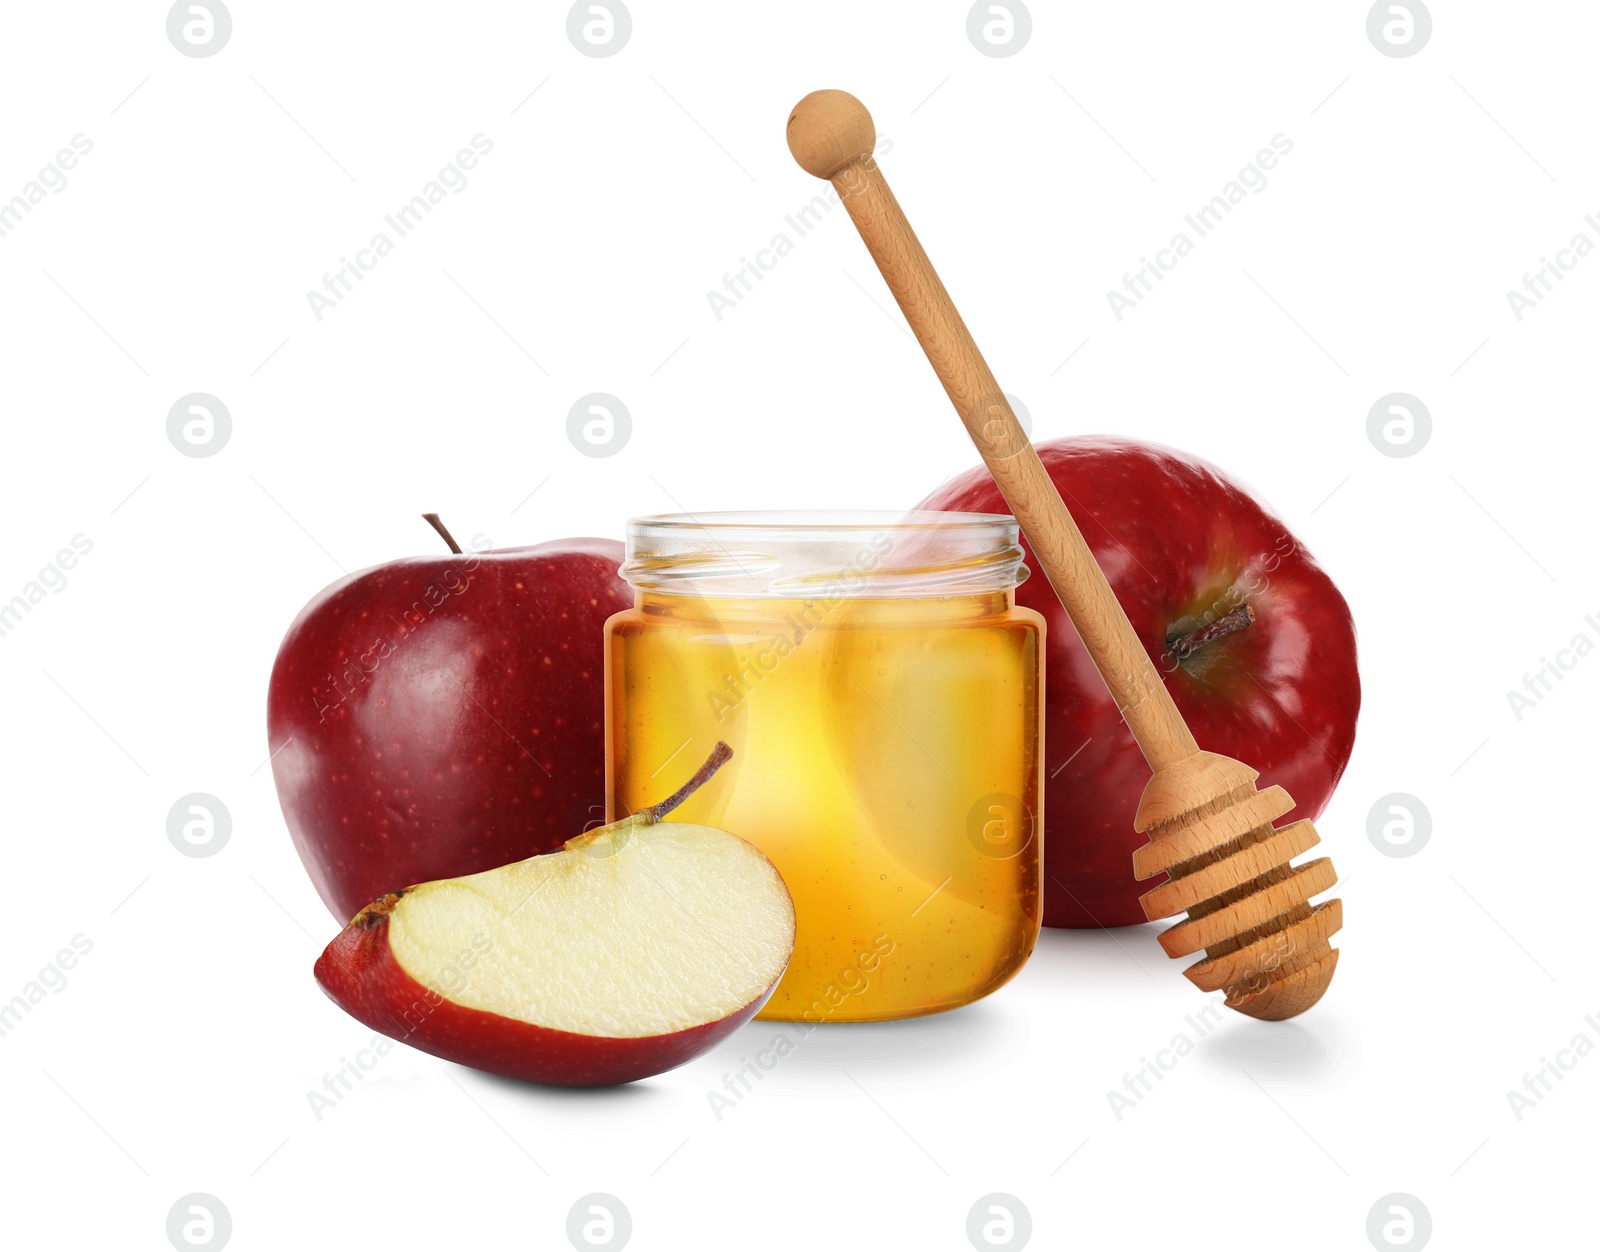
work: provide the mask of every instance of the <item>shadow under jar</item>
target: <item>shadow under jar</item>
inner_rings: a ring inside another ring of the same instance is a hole
[[[635,590],[635,607],[611,617],[606,626],[607,778],[609,821],[662,798],[724,739],[735,751],[731,761],[672,815],[675,820],[720,826],[756,844],[774,861],[793,895],[798,929],[792,961],[760,1018],[817,1022],[880,1021],[956,1008],[988,994],[1012,977],[1031,954],[1040,926],[1043,618],[1015,604],[1014,588],[1026,575],[1015,519],[1000,514],[749,512],[643,517],[629,522],[624,575]]]

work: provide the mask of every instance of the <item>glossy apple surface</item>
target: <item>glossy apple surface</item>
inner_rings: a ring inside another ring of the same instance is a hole
[[[1036,449],[1202,749],[1239,759],[1260,771],[1259,786],[1282,785],[1297,803],[1283,823],[1316,817],[1325,806],[1350,757],[1360,703],[1355,632],[1347,602],[1304,546],[1248,491],[1200,459],[1164,447],[1111,437],[1085,436],[1040,443]],[[1136,882],[1130,856],[1147,839],[1133,829],[1134,812],[1151,773],[1030,550],[1027,560],[1035,575],[1018,590],[1017,600],[1046,616],[1046,781],[1044,835],[1044,925],[1062,927],[1121,926],[1147,920],[1137,898],[1160,880]],[[947,483],[918,507],[983,512],[1009,511],[987,470],[980,466]],[[1219,634],[1189,651],[1182,643],[1209,622]]]
[[[719,1042],[755,1014],[771,994],[786,967],[794,942],[793,904],[775,866],[752,845],[716,828],[670,822],[648,825],[631,818],[570,841],[567,849],[466,878],[430,883],[386,895],[359,913],[316,962],[315,976],[333,1001],[374,1030],[435,1055],[485,1071],[533,1082],[572,1086],[610,1085],[645,1078],[683,1063]]]
[[[278,651],[268,690],[268,734],[278,798],[297,849],[324,902],[342,923],[380,895],[409,884],[472,873],[558,847],[574,832],[604,820],[603,623],[634,599],[616,572],[624,553],[619,542],[600,539],[572,539],[519,548],[404,558],[350,575],[320,592],[296,617]]]

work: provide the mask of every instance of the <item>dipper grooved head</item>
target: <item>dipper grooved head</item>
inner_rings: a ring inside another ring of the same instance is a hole
[[[1135,876],[1145,879],[1166,869],[1170,878],[1140,898],[1151,921],[1188,910],[1188,917],[1159,935],[1161,946],[1173,958],[1204,950],[1205,957],[1184,972],[1202,991],[1225,990],[1227,1007],[1258,1018],[1282,1021],[1316,1004],[1331,981],[1339,956],[1328,940],[1342,925],[1342,905],[1338,899],[1313,907],[1309,898],[1336,885],[1336,875],[1327,857],[1294,866],[1291,860],[1320,841],[1309,820],[1276,829],[1272,823],[1294,804],[1282,789],[1255,790],[1256,771],[1226,757],[1201,752],[1155,773],[1141,801],[1135,826],[1149,834],[1152,842],[1134,855]]]

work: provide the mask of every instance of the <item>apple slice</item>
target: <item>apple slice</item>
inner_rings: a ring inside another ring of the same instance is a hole
[[[670,798],[623,820],[567,841],[565,849],[469,876],[432,882],[386,894],[361,911],[319,957],[314,975],[334,1002],[374,1030],[427,1052],[484,1071],[557,1086],[599,1086],[633,1081],[676,1067],[712,1046],[753,1016],[771,995],[792,953],[796,920],[789,892],[774,865],[754,846],[722,829],[660,820],[732,755],[721,743],[692,780]]]

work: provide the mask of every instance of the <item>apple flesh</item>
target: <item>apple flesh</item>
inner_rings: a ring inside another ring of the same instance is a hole
[[[291,625],[276,656],[268,693],[268,738],[279,801],[297,850],[322,899],[341,923],[377,896],[408,884],[473,873],[559,847],[571,834],[604,820],[603,625],[608,616],[633,604],[632,592],[617,574],[624,548],[610,539],[568,539],[533,546],[400,559],[347,576],[318,593]]]
[[[1259,787],[1281,785],[1297,803],[1281,823],[1316,818],[1328,801],[1352,751],[1360,700],[1355,631],[1347,602],[1302,543],[1246,489],[1197,457],[1155,445],[1100,435],[1041,442],[1036,450],[1201,748],[1237,759],[1260,771]],[[1131,856],[1148,841],[1132,824],[1150,770],[1046,579],[1033,577],[1019,588],[1016,600],[1047,619],[1043,923],[1055,927],[1123,926],[1147,921],[1138,898],[1156,883],[1134,879]],[[1008,508],[988,471],[981,465],[944,485],[919,508],[1004,513]]]
[[[554,1086],[599,1086],[635,1081],[681,1064],[714,1045],[752,1017],[769,998],[788,963],[796,934],[793,904],[777,868],[752,844],[714,827],[660,821],[658,807],[567,841],[565,849],[481,873],[390,892],[361,911],[316,961],[315,977],[335,1003],[374,1030],[437,1056],[491,1073]]]

